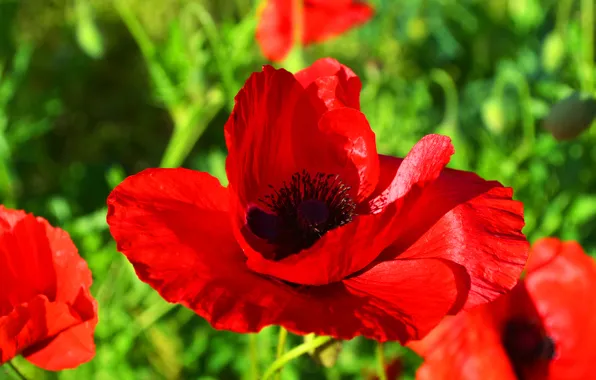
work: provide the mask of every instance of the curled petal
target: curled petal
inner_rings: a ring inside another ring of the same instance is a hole
[[[350,292],[365,297],[370,297],[369,303],[381,310],[378,315],[368,317],[368,323],[378,322],[377,330],[385,335],[375,336],[376,340],[397,340],[404,342],[413,339],[420,339],[439,323],[442,318],[446,315],[458,298],[458,278],[456,274],[461,269],[444,261],[432,259],[422,260],[397,260],[381,262],[353,277],[345,280],[344,284]],[[393,326],[382,322],[383,314],[393,318]]]
[[[17,306],[7,315],[0,317],[0,365],[38,343],[46,341],[67,330],[83,323],[81,317],[68,304],[59,302],[50,302],[45,295],[36,295],[29,302]],[[46,366],[44,362],[37,363],[43,368],[52,369],[62,369],[76,366],[82,362],[81,358],[75,357],[73,366]]]
[[[444,169],[436,180],[428,184],[421,190],[415,191],[405,197],[397,218],[409,221],[396,227],[392,248],[384,252],[378,260],[397,258],[443,258],[465,267],[471,282],[470,294],[464,307],[469,308],[492,300],[511,289],[517,282],[526,261],[529,245],[521,230],[524,224],[522,203],[511,200],[512,194],[511,189],[502,187],[498,182],[485,180],[472,173],[448,169]],[[398,173],[406,165],[405,160],[399,166]],[[382,171],[395,171],[395,169],[383,168]],[[392,163],[386,159],[383,163]]]
[[[247,81],[236,97],[234,108],[225,126],[224,130],[228,152],[226,167],[230,187],[234,188],[244,206],[251,202],[256,202],[258,198],[269,192],[269,185],[277,185],[290,178],[293,173],[302,170],[294,165],[292,139],[292,120],[295,103],[303,90],[292,74],[282,69],[276,70],[269,66],[264,66],[262,72],[254,73]]]
[[[387,184],[383,183],[384,186],[374,198],[369,201],[369,207],[372,213],[379,212],[395,201],[402,198],[416,187],[420,188],[433,181],[438,178],[443,169],[448,163],[454,152],[454,149],[450,139],[446,136],[430,134],[424,137],[415,145],[403,160],[392,160],[392,158],[385,158],[383,178],[389,177],[394,173],[393,179]]]
[[[316,93],[318,97],[324,99],[328,98],[330,94],[338,98],[338,101],[345,106],[360,110],[359,98],[362,85],[360,80],[356,74],[348,67],[331,58],[323,58],[316,61],[308,67],[296,73],[295,77],[304,88],[308,88],[311,84],[315,83],[312,89],[317,89]],[[331,79],[327,78],[337,78],[337,82],[331,84],[331,86],[327,85]]]
[[[329,111],[323,114],[316,124],[310,122],[300,123],[298,118],[297,125],[294,130],[294,159],[297,166],[305,169],[310,172],[319,172],[338,175],[345,184],[352,187],[350,194],[356,202],[360,202],[373,192],[377,184],[379,173],[379,165],[374,133],[371,129],[364,115],[360,112],[354,109],[344,107]]]

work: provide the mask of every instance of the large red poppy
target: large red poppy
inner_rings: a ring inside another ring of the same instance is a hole
[[[577,242],[563,242],[553,238],[546,238],[536,242],[532,249],[527,269],[527,276],[508,294],[494,302],[445,320],[422,341],[412,342],[411,346],[425,358],[425,362],[418,371],[417,378],[422,380],[450,378],[467,379],[551,379],[580,380],[596,378],[596,352],[594,348],[596,341],[596,263],[585,253]]]
[[[108,197],[108,222],[118,247],[134,265],[139,278],[153,286],[168,301],[181,303],[207,319],[216,328],[250,333],[270,324],[281,325],[296,333],[318,333],[348,339],[361,334],[381,341],[417,339],[434,327],[445,314],[492,300],[514,287],[527,258],[528,243],[520,231],[523,225],[522,204],[511,200],[512,191],[493,181],[486,181],[471,173],[444,168],[454,151],[449,138],[437,135],[426,136],[402,159],[377,154],[374,135],[359,107],[360,80],[351,70],[332,59],[323,59],[296,75],[267,66],[250,77],[236,97],[236,104],[224,130],[229,153],[226,164],[229,186],[225,187],[207,173],[184,169],[148,169],[126,179]]]
[[[345,32],[350,29],[366,22],[372,17],[374,11],[370,5],[354,0],[304,0],[303,7],[302,43],[306,45],[322,41]],[[273,61],[282,60],[291,50],[294,39],[294,17],[293,13],[295,0],[265,0],[259,18],[256,36],[264,56]]]
[[[66,232],[49,224],[46,220],[21,211],[7,209],[0,205],[0,365],[20,354],[32,363],[47,370],[60,370],[75,367],[90,360],[95,354],[93,335],[97,319],[97,304],[88,290],[92,282],[91,273]]]

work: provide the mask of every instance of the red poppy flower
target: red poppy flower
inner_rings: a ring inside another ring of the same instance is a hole
[[[304,0],[303,7],[302,43],[306,45],[322,41],[345,32],[350,29],[369,20],[373,14],[373,9],[369,5],[353,0]],[[293,9],[295,0],[266,0],[260,13],[256,36],[263,53],[269,60],[276,61],[282,60],[291,50],[294,40]]]
[[[91,273],[66,232],[49,224],[46,220],[21,211],[7,209],[0,205],[0,366],[20,353],[30,362],[47,370],[60,370],[75,367],[92,359],[95,353],[93,334],[97,319],[97,304],[88,291],[92,281]]]
[[[149,169],[128,178],[109,195],[107,220],[118,247],[134,265],[139,278],[157,289],[166,300],[183,304],[207,319],[216,328],[244,332],[257,331],[269,324],[281,325],[296,333],[314,333],[349,339],[359,334],[379,340],[406,340],[423,336],[447,313],[489,301],[513,288],[527,259],[528,244],[522,232],[522,204],[511,200],[512,191],[496,182],[488,182],[471,173],[444,168],[454,150],[447,136],[431,135],[424,137],[403,160],[377,154],[374,135],[359,107],[360,80],[351,70],[332,59],[323,59],[296,75],[267,66],[250,77],[236,97],[236,104],[224,130],[229,154],[225,164],[230,186],[224,187],[210,174],[186,169]]]
[[[417,373],[417,379],[438,379],[447,378],[470,379],[588,379],[596,377],[596,352],[593,348],[596,341],[596,303],[593,298],[596,293],[596,263],[585,253],[577,242],[561,242],[553,237],[537,241],[533,246],[527,268],[527,276],[509,293],[494,302],[445,320],[422,341],[412,342],[411,346],[425,358],[425,362]]]

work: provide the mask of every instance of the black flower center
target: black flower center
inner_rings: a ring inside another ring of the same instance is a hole
[[[252,232],[259,237],[268,241],[275,246],[275,259],[279,260],[311,246],[328,231],[349,223],[355,215],[356,204],[349,195],[350,187],[345,185],[337,175],[330,175],[321,173],[311,176],[307,171],[300,173],[295,173],[289,182],[284,182],[279,190],[272,187],[273,192],[259,200],[269,209],[266,211],[257,207],[249,208],[247,216],[247,223]]]
[[[555,355],[555,345],[552,339],[544,333],[543,329],[538,325],[525,320],[515,319],[508,322],[505,326],[502,336],[503,345],[508,356],[519,378],[523,379],[523,369],[530,367],[540,362],[547,362],[553,359]]]

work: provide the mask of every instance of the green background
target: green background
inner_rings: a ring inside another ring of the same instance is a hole
[[[265,62],[255,42],[256,2],[245,0],[209,1],[191,0],[0,0],[0,201],[8,207],[24,209],[68,230],[95,276],[92,291],[100,304],[100,322],[96,331],[97,354],[94,360],[74,370],[57,373],[42,372],[19,357],[14,362],[27,377],[37,379],[250,379],[273,361],[278,328],[268,328],[253,337],[215,330],[187,309],[168,304],[136,277],[130,264],[116,251],[105,222],[107,195],[124,177],[148,167],[180,165],[210,172],[225,181],[223,125],[233,106],[233,97],[246,79]],[[596,127],[571,141],[559,142],[541,127],[554,104],[575,91],[594,95],[594,9],[593,0],[375,0],[376,16],[368,24],[327,42],[303,50],[304,63],[326,56],[335,57],[353,69],[362,79],[361,106],[377,136],[379,152],[403,156],[426,133],[441,133],[451,136],[456,149],[450,167],[471,170],[515,188],[515,198],[525,202],[526,233],[531,241],[544,235],[579,240],[590,254],[596,253]],[[284,368],[283,379],[358,379],[375,369],[374,342],[358,338],[345,343],[335,367],[327,370],[305,355]],[[419,359],[397,344],[386,344],[387,356],[403,355],[406,377],[412,377]],[[557,111],[559,121],[585,111],[574,106]],[[291,335],[289,343],[298,344],[302,339]],[[257,346],[256,355],[250,351],[250,341]],[[0,379],[11,371],[1,368]]]

